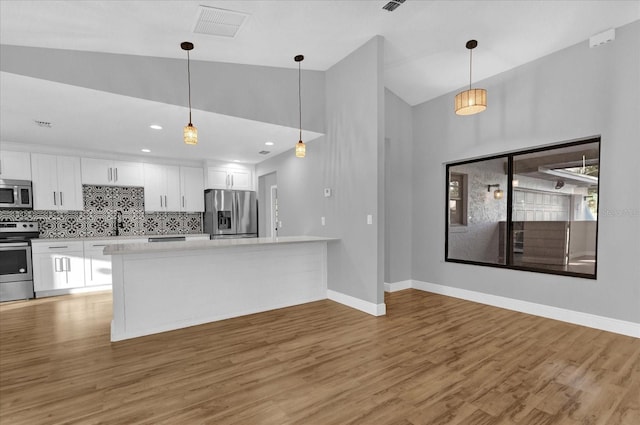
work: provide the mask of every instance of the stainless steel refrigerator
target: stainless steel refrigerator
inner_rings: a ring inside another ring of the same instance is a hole
[[[258,237],[258,219],[256,193],[252,191],[238,191],[215,189],[207,189],[205,195],[204,232],[211,235],[211,239],[232,238],[243,238]]]

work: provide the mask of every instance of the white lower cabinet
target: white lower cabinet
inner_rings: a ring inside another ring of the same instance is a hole
[[[69,289],[84,287],[84,260],[83,243],[78,241],[63,241],[54,243],[32,243],[32,252],[34,289],[37,297],[39,292],[51,291]]]
[[[104,248],[110,245],[126,243],[147,243],[147,238],[139,239],[113,240],[104,240],[84,241],[84,285],[87,287],[108,285],[112,285],[112,260],[110,255],[103,254]]]
[[[105,247],[114,244],[148,243],[149,236],[140,236],[140,237],[121,239],[97,239],[44,241],[32,240],[32,252],[34,289],[37,297],[60,295],[80,291],[90,291],[106,289],[112,284],[112,259],[110,255],[103,254]],[[196,234],[198,235],[185,235],[186,241],[201,240],[209,240],[209,235]]]

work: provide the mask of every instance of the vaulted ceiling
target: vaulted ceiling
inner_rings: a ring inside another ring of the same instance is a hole
[[[3,46],[19,46],[182,59],[186,56],[179,48],[180,41],[190,40],[197,46],[191,56],[193,60],[289,68],[297,68],[292,56],[305,54],[304,70],[325,71],[374,36],[381,35],[385,38],[384,67],[385,86],[412,106],[464,87],[469,81],[469,55],[464,42],[476,38],[480,43],[473,56],[473,81],[479,81],[580,42],[587,43],[590,36],[640,19],[640,1],[443,1],[407,0],[393,12],[384,11],[385,0],[241,1],[0,1],[0,40]],[[58,121],[56,143],[73,139],[76,131],[67,123],[99,120],[115,123],[113,131],[103,137],[99,135],[68,146],[127,153],[145,146],[117,147],[118,128],[129,129],[129,139],[136,122],[159,121],[166,129],[185,125],[184,106],[153,103],[133,96],[119,95],[8,73],[0,63],[2,129],[0,135],[3,142],[40,143],[48,137],[32,123],[37,119]],[[146,125],[132,139],[154,140],[154,156],[168,157],[236,159],[252,163],[265,159],[256,154],[269,139],[277,143],[269,149],[275,154],[291,148],[297,139],[297,130],[292,126],[236,121],[238,117],[220,116],[205,111],[207,123],[201,132],[219,132],[217,139],[235,141],[224,149],[187,151],[169,148],[180,141],[166,131],[150,134]],[[193,33],[202,5],[241,13],[246,17],[235,38]],[[32,125],[26,130],[20,123],[29,121]],[[70,101],[60,108],[62,97]],[[311,139],[319,134],[308,132]]]

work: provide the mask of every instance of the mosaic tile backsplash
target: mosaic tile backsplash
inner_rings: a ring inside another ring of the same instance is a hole
[[[143,235],[194,234],[202,233],[202,213],[165,212],[149,213],[144,213],[144,189],[140,187],[119,187],[83,185],[84,211],[44,211],[22,210],[6,210],[0,211],[0,220],[23,221],[38,221],[40,226],[40,238],[59,238],[115,236],[115,223],[117,211],[121,211],[124,227],[120,229],[120,235],[125,236]]]

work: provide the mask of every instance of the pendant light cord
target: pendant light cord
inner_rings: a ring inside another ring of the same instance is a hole
[[[187,49],[188,63],[188,89],[189,97],[188,95],[189,107],[189,124],[193,123],[192,122],[191,111],[191,96],[190,89],[191,91],[190,80],[190,57],[189,52]]]
[[[472,80],[472,53],[473,49],[469,49],[470,53],[470,69],[469,76],[470,74],[469,90],[471,90]]]
[[[299,66],[299,130],[300,128],[299,138],[300,142],[302,140],[301,133],[301,63],[300,61],[298,62]]]

